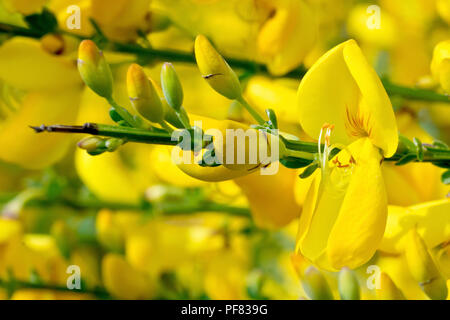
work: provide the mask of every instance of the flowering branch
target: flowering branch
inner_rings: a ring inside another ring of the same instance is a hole
[[[172,138],[170,134],[166,132],[158,132],[128,127],[108,125],[92,123],[87,123],[82,126],[74,126],[54,125],[48,126],[42,125],[38,127],[31,127],[38,133],[46,132],[57,133],[81,133],[107,137],[118,138],[131,142],[150,144],[175,146],[180,142]],[[445,168],[450,167],[450,150],[445,144],[441,143],[432,145],[428,144],[423,144],[416,139],[412,142],[401,136],[398,151],[391,157],[384,160],[391,161],[401,165],[411,162],[430,162]],[[293,151],[299,151],[311,154],[317,153],[317,143],[293,140],[282,138],[287,149]],[[300,160],[308,160],[310,164],[310,159],[302,158],[297,153],[290,153],[289,158],[296,158]]]

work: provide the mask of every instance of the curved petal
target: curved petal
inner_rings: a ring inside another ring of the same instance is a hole
[[[349,40],[335,47],[326,53],[311,67],[302,80],[298,89],[297,98],[297,104],[299,112],[299,118],[301,126],[311,138],[316,140],[324,123],[333,124],[335,127],[331,139],[332,143],[337,143],[348,144],[357,139],[348,135],[346,127],[346,121],[347,117],[346,113],[348,106],[357,106],[359,102],[359,90],[343,58],[343,51]]]
[[[359,106],[359,115],[365,120],[364,127],[373,144],[383,150],[385,158],[393,155],[397,149],[398,141],[398,131],[394,113],[390,100],[382,84],[375,71],[369,64],[355,41],[350,40],[346,44],[343,50],[343,56],[348,68],[360,91],[361,99]]]
[[[378,149],[372,145],[369,139],[361,139],[349,147],[351,153],[355,158],[356,162],[347,191],[335,223],[328,239],[327,253],[331,264],[334,268],[339,269],[346,266],[353,269],[368,261],[373,256],[381,241],[385,228],[387,216],[387,198],[380,167],[381,156]],[[356,149],[359,153],[354,153],[352,149]]]

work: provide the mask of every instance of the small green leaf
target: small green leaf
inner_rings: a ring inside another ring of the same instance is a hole
[[[319,164],[317,163],[313,163],[313,164],[307,167],[299,176],[300,178],[305,179],[312,175],[319,166]]]
[[[416,148],[417,156],[417,158],[419,161],[423,161],[424,155],[423,147],[422,143],[419,138],[415,138],[417,137],[413,138],[413,142]]]
[[[409,151],[415,152],[416,148],[415,144],[410,140],[404,136],[400,134],[399,137],[399,148],[400,150],[402,146],[408,150]]]
[[[440,149],[448,150],[449,148],[449,146],[445,143],[439,140],[435,140],[433,143],[433,146]]]
[[[53,13],[46,8],[44,8],[41,13],[37,13],[25,16],[25,21],[29,28],[38,31],[43,33],[41,34],[45,34],[53,32],[58,28],[58,23],[57,19]]]
[[[337,148],[333,148],[329,154],[329,155],[328,159],[330,160],[336,156],[341,150]]]
[[[413,161],[417,158],[417,155],[415,154],[408,153],[399,159],[395,164],[397,166],[405,165],[406,164]]]
[[[302,159],[293,157],[290,157],[280,160],[280,163],[287,168],[292,169],[296,169],[303,168],[311,164],[312,162],[312,160]]]
[[[444,184],[449,185],[450,183],[450,170],[448,170],[444,172],[441,177],[441,180]]]
[[[274,129],[278,129],[278,124],[277,117],[273,109],[267,109],[265,110],[270,122],[272,125]]]

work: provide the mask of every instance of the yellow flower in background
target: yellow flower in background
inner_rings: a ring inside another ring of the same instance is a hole
[[[9,108],[5,116],[1,121],[0,141],[3,146],[0,157],[3,161],[15,163],[26,168],[37,169],[47,166],[61,159],[73,138],[60,135],[47,135],[37,136],[28,126],[33,125],[40,125],[44,123],[72,123],[76,118],[81,90],[81,80],[72,59],[66,56],[58,56],[45,51],[41,46],[40,42],[36,40],[17,37],[7,41],[0,47],[0,79],[6,86],[10,87],[11,96],[0,103],[2,109]],[[12,132],[16,138],[10,137]]]
[[[322,268],[330,270],[338,270],[344,267],[355,268],[368,261],[374,254],[383,236],[387,215],[387,198],[380,167],[381,160],[394,154],[397,148],[398,138],[396,122],[390,101],[374,70],[369,66],[356,43],[351,40],[337,46],[324,55],[308,72],[299,86],[298,99],[300,122],[306,133],[312,137],[319,137],[319,143],[325,136],[325,147],[324,154],[319,153],[322,171],[314,180],[307,195],[300,221],[296,250]],[[334,143],[345,148],[329,162],[327,157]]]
[[[433,58],[431,64],[431,72],[436,81],[438,81],[445,92],[450,93],[450,40],[446,40],[439,43],[435,46],[433,53]]]
[[[48,0],[3,0],[3,4],[7,10],[20,12],[21,14],[28,15],[34,13],[38,11],[45,5]]]
[[[296,179],[298,179],[296,171],[280,166],[277,174],[271,175],[262,175],[258,172],[242,177],[234,179],[235,183],[241,188],[248,200],[252,214],[253,219],[256,225],[262,228],[274,229],[282,227],[286,225],[299,216],[301,208],[295,200],[294,191],[294,184]],[[278,199],[283,199],[280,203]]]
[[[266,108],[270,108],[275,111],[279,121],[292,122],[297,123],[298,115],[298,110],[296,104],[296,92],[299,83],[298,80],[290,79],[270,79],[269,77],[261,76],[255,76],[250,79],[246,85],[244,93],[250,104],[253,106],[262,114]]]
[[[150,299],[154,294],[154,285],[148,276],[132,267],[122,256],[109,253],[104,256],[102,262],[102,275],[104,286],[115,298],[122,299],[128,299],[132,300],[141,299]]]
[[[418,233],[415,228],[412,228],[406,236],[405,251],[405,257],[410,271],[413,277],[418,283],[423,291],[433,300],[445,300],[448,294],[447,289],[446,280],[439,271],[423,240]]]
[[[282,0],[278,1],[262,0],[261,2],[266,4],[271,9],[273,13],[271,17],[265,21],[260,30],[257,38],[258,50],[264,61],[267,61],[267,66],[270,72],[275,75],[283,75],[299,66],[305,57],[313,47],[317,39],[317,22],[315,14],[306,1],[300,0]]]
[[[381,48],[387,48],[391,47],[396,43],[398,35],[397,27],[393,18],[388,13],[384,11],[380,13],[380,28],[369,28],[368,23],[370,16],[368,13],[368,4],[360,4],[351,9],[347,22],[347,28],[350,36],[353,37],[363,44],[374,46],[378,49]]]
[[[385,233],[379,249],[388,253],[400,253],[403,249],[405,245],[405,235],[412,229],[416,229],[419,234],[423,239],[428,248],[432,248],[440,244],[450,240],[450,218],[448,214],[450,207],[450,199],[445,199],[425,203],[409,207],[390,206]]]
[[[434,200],[443,199],[450,190],[450,188],[442,183],[436,183],[445,170],[428,163],[411,163],[406,166],[396,166],[394,163],[386,161],[381,167],[388,197],[389,204],[400,206],[408,206]],[[399,111],[396,115],[399,131],[403,135],[410,140],[417,138],[424,143],[432,143],[433,139],[427,132],[423,130],[419,124],[417,119],[408,112],[403,112]],[[430,109],[434,110],[435,106]]]
[[[450,5],[448,1],[444,0],[437,0],[436,4],[436,8],[439,14],[447,23],[448,24],[450,24]]]

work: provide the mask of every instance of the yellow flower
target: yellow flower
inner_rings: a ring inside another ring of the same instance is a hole
[[[38,11],[44,6],[47,1],[48,0],[4,0],[4,4],[7,9],[11,11],[16,11],[21,13],[25,15],[29,15]]]
[[[448,294],[447,289],[446,280],[440,273],[423,240],[420,236],[415,228],[412,228],[408,233],[405,246],[405,256],[410,271],[413,277],[418,283],[424,292],[433,300],[445,300]]]
[[[407,206],[418,204],[423,202],[435,200],[444,198],[450,190],[450,188],[442,183],[439,183],[440,178],[445,169],[439,168],[430,163],[411,163],[406,166],[397,166],[393,163],[387,161],[381,166],[388,196],[388,201],[390,205]],[[411,140],[415,137],[419,138],[424,143],[432,143],[433,139],[428,133],[423,130],[419,124],[417,119],[408,112],[397,112],[396,117],[400,133]],[[436,110],[436,105],[429,110]]]
[[[446,40],[439,43],[435,46],[433,53],[433,58],[431,64],[431,72],[436,81],[438,81],[445,92],[450,93],[450,40]]]
[[[257,43],[259,52],[267,64],[269,70],[272,74],[279,75],[285,74],[300,65],[307,54],[313,47],[317,38],[317,21],[314,13],[308,4],[302,0],[279,0],[275,1],[260,1],[268,4],[266,5],[274,11],[268,20],[264,22],[258,35]]]
[[[234,180],[236,184],[240,187],[248,200],[253,218],[256,225],[262,228],[266,228],[273,229],[283,227],[299,216],[301,208],[296,202],[294,192],[294,184],[297,177],[295,170],[288,169],[280,165],[278,173],[271,175],[261,175],[257,172],[251,174]],[[278,199],[284,199],[281,201]]]
[[[380,276],[380,288],[376,290],[376,295],[379,300],[405,300],[405,298],[402,292],[401,291],[395,284],[386,272],[382,272]]]
[[[401,253],[404,247],[406,240],[405,236],[411,229],[415,228],[427,246],[427,247],[432,248],[440,244],[450,240],[450,218],[448,214],[450,207],[450,199],[445,199],[425,203],[409,207],[390,206],[385,233],[379,249],[388,253]]]
[[[59,135],[36,135],[28,126],[46,123],[72,123],[76,118],[81,90],[81,80],[72,59],[66,56],[59,56],[45,51],[38,40],[16,37],[3,43],[0,49],[0,81],[6,95],[0,101],[1,126],[0,141],[2,145],[0,157],[3,161],[15,163],[27,168],[36,169],[48,166],[61,158],[69,146],[72,138],[67,136]],[[12,139],[12,133],[16,138]]]
[[[398,138],[396,122],[390,101],[382,85],[375,72],[366,61],[355,41],[350,40],[335,47],[318,60],[305,76],[300,85],[298,93],[299,114],[301,124],[306,133],[312,137],[320,136],[319,143],[325,135],[325,151],[319,154],[322,172],[314,180],[307,195],[300,221],[296,250],[320,267],[330,270],[338,270],[344,267],[355,268],[367,262],[374,254],[383,236],[387,215],[387,198],[380,167],[381,160],[394,154],[397,148]],[[329,152],[333,142],[346,148],[328,162]]]

